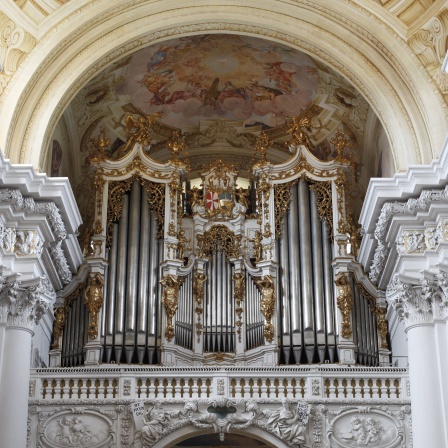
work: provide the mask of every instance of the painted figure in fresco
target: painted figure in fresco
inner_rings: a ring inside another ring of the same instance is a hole
[[[267,69],[265,73],[269,76],[270,80],[274,81],[277,88],[283,92],[289,94],[292,90],[292,76],[297,72],[291,72],[283,70],[281,67],[283,63],[282,61],[273,63],[267,64],[266,63]]]
[[[51,176],[58,176],[59,174],[59,170],[60,166],[61,166],[63,153],[60,145],[58,141],[57,140],[53,140],[52,156],[51,171]]]
[[[174,71],[170,69],[162,72],[152,72],[145,74],[140,83],[146,87],[148,91],[152,93],[154,97],[149,101],[153,104],[158,105],[164,104],[166,99],[169,95],[168,89],[173,85],[175,81],[174,76]]]

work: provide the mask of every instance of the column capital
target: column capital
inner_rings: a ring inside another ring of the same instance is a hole
[[[432,324],[437,321],[448,319],[448,266],[444,266],[438,265],[438,271],[434,272],[426,271],[421,271],[421,275],[418,279],[412,278],[399,274],[395,274],[387,289],[386,296],[386,300],[395,310],[399,319],[403,321],[406,329],[414,325],[428,324]]]
[[[18,274],[5,275],[3,269],[4,268],[0,268],[0,323],[10,326],[17,326],[32,330],[49,308],[54,298],[54,291],[47,277],[39,277],[25,281],[20,281]]]

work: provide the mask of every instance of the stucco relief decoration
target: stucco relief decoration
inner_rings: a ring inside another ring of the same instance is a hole
[[[17,275],[11,275],[7,276],[2,270],[0,273],[0,322],[23,327],[33,329],[35,324],[38,324],[43,315],[47,312],[54,292],[49,286],[47,278],[37,278],[33,280],[33,284],[25,284],[17,279]]]
[[[327,434],[332,447],[346,448],[353,447],[391,448],[400,446],[403,447],[403,425],[404,413],[400,411],[389,412],[378,409],[370,409],[367,407],[359,407],[333,412],[329,412],[327,416],[329,423],[327,427]]]
[[[25,31],[23,28],[17,27],[15,23],[2,13],[0,13],[0,91],[0,95],[2,94],[4,89],[12,76],[16,71],[23,60],[32,49],[36,42],[35,38]]]
[[[39,428],[39,433],[38,437],[40,444],[39,446],[51,448],[70,447],[86,447],[90,448],[111,447],[115,446],[115,427],[113,419],[108,415],[95,410],[91,410],[71,409],[69,408],[55,412],[50,412],[48,417],[44,419]]]
[[[174,408],[168,404],[163,405],[158,401],[145,412],[144,423],[141,431],[136,431],[134,438],[134,448],[148,448],[170,433],[180,428],[191,425],[201,430],[211,430],[219,435],[221,441],[225,441],[225,435],[233,430],[241,430],[254,426],[269,432],[291,447],[302,447],[307,440],[307,426],[310,415],[310,405],[301,401],[293,403],[286,399],[279,403],[263,404],[253,400],[230,399],[224,398],[191,400],[184,403],[184,409]]]
[[[409,40],[409,46],[416,54],[430,75],[434,80],[441,91],[444,95],[448,95],[448,76],[440,68],[446,54],[447,50],[448,18],[448,10],[444,9],[435,17],[422,29],[416,32]]]

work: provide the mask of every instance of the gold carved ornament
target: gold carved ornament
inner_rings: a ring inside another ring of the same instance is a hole
[[[97,165],[102,162],[106,159],[108,155],[107,150],[111,144],[111,140],[106,137],[104,128],[100,126],[100,134],[96,137],[92,138],[89,142],[88,149],[89,147],[89,154],[86,158],[84,163],[87,165]]]
[[[136,114],[138,114],[137,120],[132,114],[128,114],[125,118],[124,128],[126,133],[128,134],[128,139],[125,147],[122,153],[122,157],[129,152],[130,152],[136,143],[140,143],[144,146],[148,146],[151,141],[151,132],[154,125],[158,124],[163,115],[160,111],[153,114],[147,115],[140,109],[134,106],[132,106]]]
[[[224,251],[228,259],[231,258],[238,258],[240,251],[242,235],[236,235],[224,225],[215,225],[201,235],[197,235],[197,240],[199,253],[198,258],[207,258],[210,254]]]
[[[295,181],[282,184],[276,184],[274,187],[274,204],[275,222],[276,236],[279,237],[283,234],[282,233],[284,218],[288,211],[291,199],[291,190],[292,186],[297,182]]]
[[[267,164],[266,155],[268,151],[271,144],[268,134],[264,131],[261,131],[256,140],[255,147],[255,155],[259,154],[260,158],[259,161],[253,166],[255,167],[261,167]]]
[[[348,275],[344,273],[341,273],[336,276],[335,283],[338,289],[337,305],[341,313],[342,319],[342,335],[345,339],[349,339],[352,335],[351,316],[351,311],[353,303],[353,290]]]
[[[232,278],[234,282],[234,297],[236,304],[235,312],[236,312],[238,319],[236,323],[238,330],[237,329],[239,343],[242,339],[242,319],[243,309],[241,305],[244,300],[245,296],[245,277],[244,272],[236,272]]]
[[[90,276],[87,285],[87,287],[84,292],[84,303],[87,308],[89,312],[89,317],[88,334],[90,339],[95,339],[98,335],[98,317],[99,312],[102,307],[104,302],[103,291],[103,287],[105,284],[103,277],[98,273],[93,274],[95,275]]]
[[[207,279],[207,277],[204,273],[196,272],[194,277],[193,286],[193,294],[197,304],[195,311],[197,315],[196,331],[197,333],[197,341],[199,344],[203,326],[201,322],[201,318],[203,310],[202,306],[203,302],[204,294],[204,284]]]
[[[307,132],[304,131],[303,128],[310,129],[311,122],[310,118],[306,114],[301,116],[293,116],[287,120],[287,125],[289,125],[290,131],[292,135],[292,139],[288,141],[284,144],[289,147],[292,146],[304,145],[307,149],[311,150],[313,146]]]
[[[274,339],[274,327],[271,321],[274,313],[276,296],[275,298],[275,287],[274,280],[271,275],[267,275],[263,277],[255,280],[255,282],[259,289],[261,293],[261,303],[260,301],[261,312],[265,318],[266,321],[264,329],[264,337],[268,342],[272,342]]]
[[[177,310],[178,306],[178,297],[180,284],[179,279],[171,274],[168,274],[160,280],[162,287],[162,303],[164,307],[167,319],[165,330],[165,336],[168,342],[172,340],[174,337],[175,332],[174,331],[173,319]]]
[[[314,191],[317,208],[318,215],[321,220],[325,220],[327,227],[328,234],[333,240],[333,221],[332,198],[332,185],[331,181],[313,181],[309,180],[309,186],[310,190]]]
[[[147,194],[147,200],[150,211],[155,214],[158,225],[158,237],[162,235],[164,219],[165,197],[165,184],[152,182],[135,175],[128,179],[121,181],[112,181],[109,183],[108,198],[107,225],[106,246],[110,247],[112,235],[112,231],[113,223],[120,219],[122,212],[124,194],[131,189],[134,180],[140,181]]]
[[[66,312],[64,308],[65,307],[59,307],[54,309],[55,321],[54,320],[53,333],[53,338],[52,349],[58,349],[59,347],[59,338],[62,336],[65,324]]]
[[[185,142],[184,142],[182,138],[179,130],[174,130],[171,134],[170,139],[166,143],[166,145],[170,152],[171,152],[172,158],[171,162],[178,166],[187,166],[187,170],[189,166],[188,159],[189,155],[187,151],[187,146]],[[183,152],[185,155],[186,159],[183,161],[179,159],[179,155]]]

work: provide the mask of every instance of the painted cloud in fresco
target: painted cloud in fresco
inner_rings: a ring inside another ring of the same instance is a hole
[[[150,46],[133,54],[128,66],[126,79],[117,89],[118,94],[129,95],[132,103],[147,113],[162,111],[164,115],[163,123],[179,127],[187,125],[196,126],[201,119],[210,118],[241,120],[247,125],[258,123],[274,126],[283,122],[285,116],[297,115],[309,106],[316,93],[318,72],[314,61],[305,54],[277,44],[243,36],[213,34],[186,37]]]

